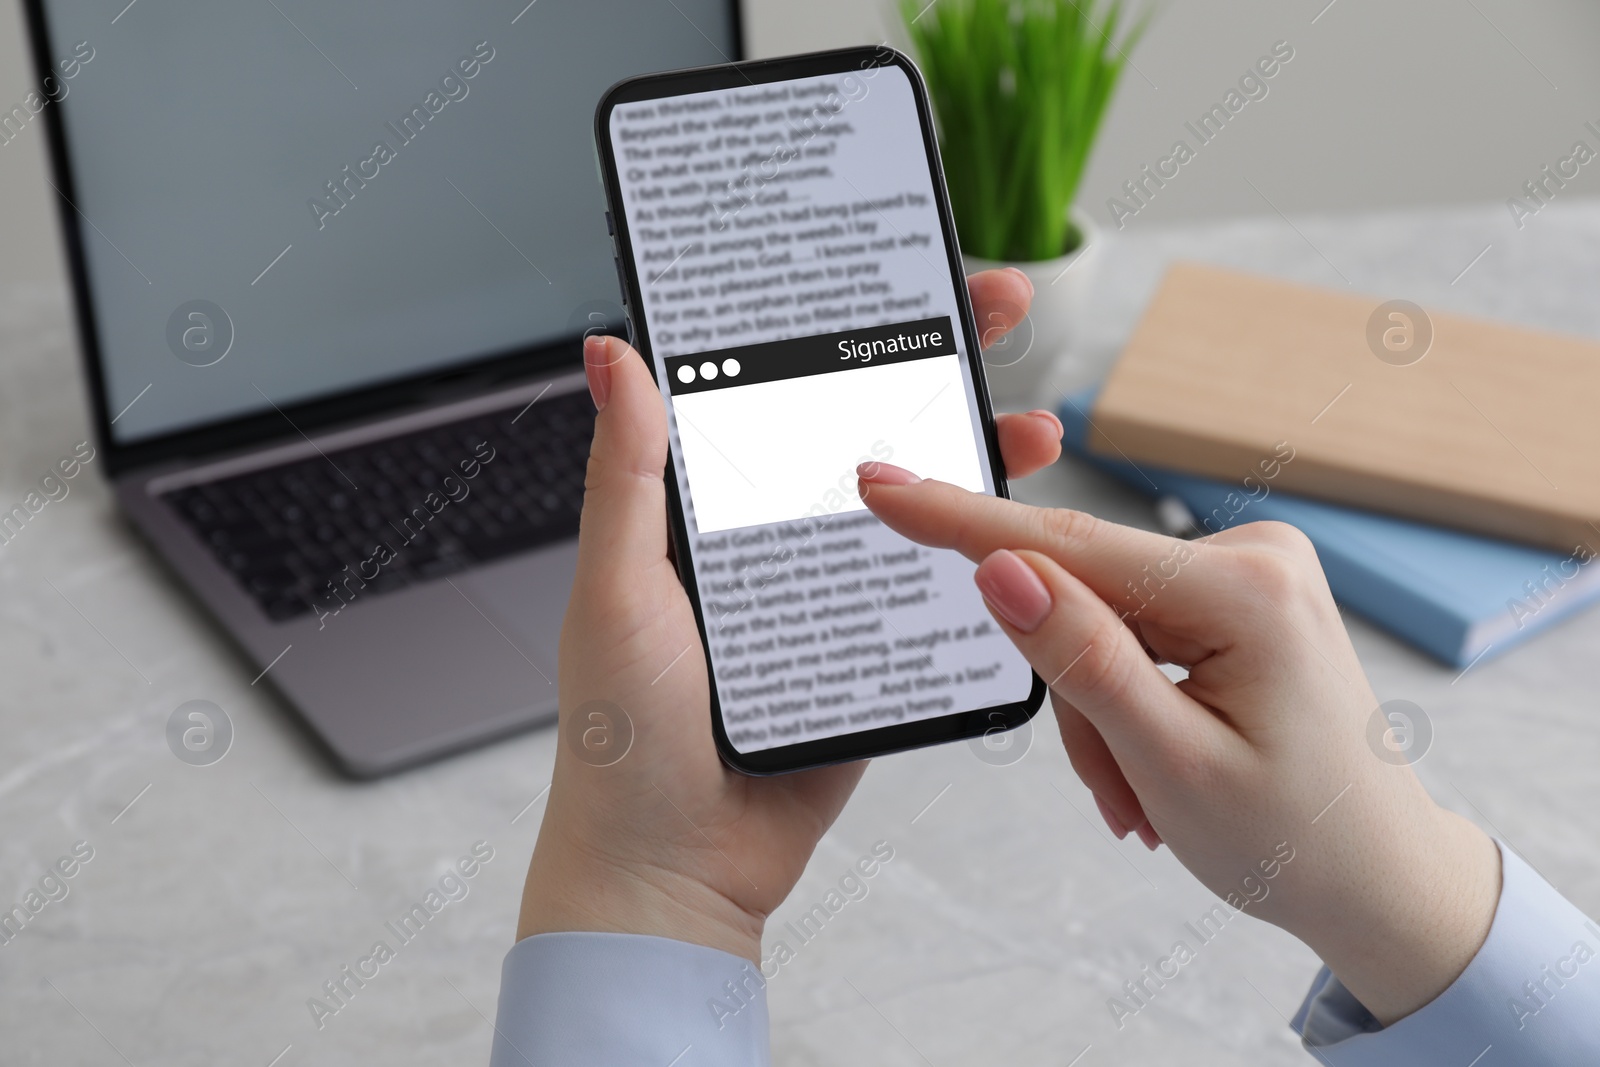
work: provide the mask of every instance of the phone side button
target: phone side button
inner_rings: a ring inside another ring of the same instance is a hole
[[[613,218],[608,209],[604,213],[608,236],[615,236],[615,232]]]
[[[613,256],[619,283],[619,291],[621,295],[621,302],[625,307],[628,303],[628,296],[626,283],[619,257]]]

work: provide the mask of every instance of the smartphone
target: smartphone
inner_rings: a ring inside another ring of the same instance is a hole
[[[857,464],[884,461],[991,496],[1009,495],[924,83],[912,60],[888,47],[866,47],[636,77],[612,86],[596,109],[597,149],[631,337],[659,381],[668,414],[670,523],[677,566],[696,613],[711,679],[711,727],[724,762],[742,773],[774,774],[999,732],[1027,723],[1041,706],[1046,687],[992,620],[973,582],[974,565],[953,551],[925,549],[886,528],[868,512],[857,491]]]

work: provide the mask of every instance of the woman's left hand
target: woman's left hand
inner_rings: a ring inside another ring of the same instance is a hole
[[[561,733],[549,801],[526,883],[518,937],[556,931],[605,931],[656,935],[717,948],[758,962],[764,918],[787,896],[864,771],[864,762],[766,778],[746,777],[722,764],[712,739],[707,664],[692,607],[668,553],[667,506],[663,473],[669,446],[662,395],[646,362],[620,339],[591,337],[585,347],[586,374],[599,411],[586,479],[578,567],[561,640],[559,675]],[[999,438],[1010,477],[1025,477],[1058,458],[1062,424],[1047,412],[999,416]],[[987,271],[968,280],[986,345],[1016,325],[1031,302],[1032,286],[1019,271]],[[628,744],[619,760],[606,753]]]

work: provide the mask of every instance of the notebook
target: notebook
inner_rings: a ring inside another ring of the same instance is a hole
[[[1315,289],[1206,266],[1179,263],[1171,269],[1108,378],[1096,406],[1090,449],[1117,458],[1104,434],[1131,459],[1225,480],[1235,480],[1284,442],[1297,453],[1277,482],[1299,494],[1570,552],[1581,544],[1600,551],[1600,418],[1595,417],[1595,398],[1600,395],[1600,344],[1460,317],[1384,299]]]
[[[1240,482],[1217,481],[1092,453],[1087,447],[1097,390],[1091,389],[1070,396],[1058,412],[1065,427],[1064,447],[1145,494],[1179,499],[1206,532],[1262,519],[1280,521],[1299,527],[1314,543],[1335,598],[1348,609],[1444,663],[1463,669],[1486,657],[1497,655],[1600,598],[1600,566],[1576,553],[1557,552],[1307,499],[1284,492],[1275,486],[1298,459],[1281,468],[1278,478],[1257,480],[1247,492]]]

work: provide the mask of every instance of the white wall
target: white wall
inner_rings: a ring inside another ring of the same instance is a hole
[[[0,284],[40,277],[53,282],[61,276],[55,196],[46,182],[44,142],[36,128],[0,148]],[[21,9],[15,0],[0,3],[0,110],[8,110],[35,86],[35,75],[24,47]]]
[[[1272,212],[1263,196],[1285,214],[1463,201],[1502,202],[1547,164],[1553,164],[1600,114],[1600,5],[1588,0],[1337,0],[1325,11],[1326,0],[1169,0],[1123,82],[1086,180],[1081,201],[1099,221],[1107,221],[1106,201],[1126,180],[1167,152],[1184,124],[1217,101],[1249,65],[1281,38],[1293,44],[1297,57],[1271,84],[1271,95],[1247,109],[1127,226]],[[53,194],[45,183],[41,137],[34,132],[0,149],[0,281],[59,277]],[[754,53],[768,55],[880,40],[903,41],[894,9],[882,0],[746,0],[747,30]],[[21,48],[20,12],[12,2],[0,6],[0,102],[20,99],[34,77]],[[1595,173],[1584,172],[1572,185],[1571,194],[1600,189]]]
[[[1079,200],[1099,222],[1109,222],[1106,201],[1126,181],[1169,151],[1174,140],[1277,40],[1289,40],[1297,56],[1271,83],[1268,97],[1247,107],[1127,227],[1273,211],[1296,213],[1468,201],[1502,202],[1583,136],[1596,146],[1600,139],[1582,129],[1586,120],[1600,121],[1600,5],[1588,0],[1334,0],[1214,0],[1166,0],[1115,100]],[[750,46],[761,55],[881,40],[904,42],[895,9],[881,0],[759,0],[747,6]],[[1571,193],[1600,190],[1600,164],[1572,183]]]

